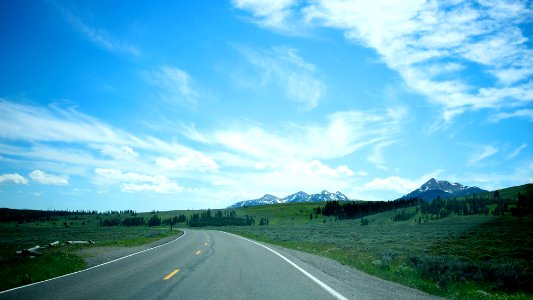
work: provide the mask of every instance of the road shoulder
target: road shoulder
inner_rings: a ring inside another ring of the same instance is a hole
[[[128,247],[99,246],[86,247],[76,251],[73,253],[79,256],[87,263],[87,267],[91,267],[105,263],[138,252],[162,245],[172,241],[181,236],[183,233],[181,234],[164,238],[150,243],[138,246]]]
[[[332,287],[341,294],[350,299],[444,299],[426,293],[422,291],[392,282],[381,279],[340,263],[332,259],[308,253],[260,242],[262,244],[278,252],[328,285]]]

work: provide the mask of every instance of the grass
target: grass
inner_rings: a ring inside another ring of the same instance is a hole
[[[313,214],[315,208],[324,203],[290,203],[264,206],[245,207],[234,209],[239,217],[252,216],[256,219],[256,226],[222,227],[217,228],[262,241],[331,258],[370,274],[451,299],[533,299],[533,273],[533,218],[500,217],[475,215],[467,216],[453,216],[438,220],[421,216],[414,207],[367,216],[370,225],[361,226],[361,220],[340,220]],[[85,268],[85,262],[73,252],[85,246],[68,246],[46,249],[46,255],[32,259],[18,257],[13,254],[18,250],[59,240],[93,240],[100,246],[133,246],[147,243],[175,234],[166,228],[132,227],[98,227],[99,219],[111,218],[115,216],[88,215],[79,220],[62,219],[52,222],[21,224],[0,224],[0,290],[57,276]],[[515,199],[518,193],[533,193],[533,184],[500,190],[500,195],[507,199]],[[203,211],[184,210],[156,212],[162,220],[180,215],[190,216]],[[412,218],[394,223],[393,216],[403,211]],[[269,218],[269,225],[258,226],[260,218]],[[153,213],[147,212],[137,215],[149,219]]]
[[[393,222],[392,218],[399,210],[368,216],[371,225],[361,226],[360,219],[337,221],[322,218],[310,220],[305,218],[305,208],[300,218],[292,220],[280,218],[277,223],[265,226],[229,227],[223,229],[231,232],[262,241],[331,258],[370,274],[422,290],[432,294],[454,299],[531,299],[533,294],[526,292],[533,276],[533,239],[533,218],[522,218],[483,216],[457,216],[418,223],[415,207],[402,210],[415,215],[407,221]],[[268,207],[262,207],[258,212],[268,216]],[[294,213],[295,208],[291,206],[285,214],[289,216]]]
[[[125,227],[121,226],[109,227],[102,227],[96,226],[97,222],[94,216],[89,216],[84,220],[85,226],[80,220],[67,227],[53,224],[63,224],[64,220],[54,222],[19,224],[9,223],[0,225],[0,281],[0,291],[26,284],[44,280],[84,269],[86,265],[84,260],[74,253],[82,247],[112,246],[119,247],[130,247],[149,243],[167,237],[176,235],[180,231],[171,231],[167,228],[151,227]],[[65,245],[53,248],[39,249],[44,255],[33,258],[17,256],[15,251],[39,245],[43,246],[55,241],[63,243],[68,240],[93,240],[95,245]]]
[[[533,184],[524,184],[526,185],[515,186],[498,190],[501,198],[503,199],[516,201],[519,193],[523,195],[529,194],[529,195],[533,194]],[[494,194],[494,191],[486,193],[482,193],[478,195],[479,197],[488,198],[492,198]],[[465,199],[464,195],[463,197],[458,197],[459,201]],[[470,197],[471,199],[471,196],[467,196]]]

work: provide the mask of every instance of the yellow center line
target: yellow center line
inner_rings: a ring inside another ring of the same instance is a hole
[[[202,252],[199,250],[194,254],[198,255]]]
[[[180,271],[180,269],[177,269],[175,270],[167,275],[167,276],[163,278],[163,280],[167,280],[174,276],[174,275]]]

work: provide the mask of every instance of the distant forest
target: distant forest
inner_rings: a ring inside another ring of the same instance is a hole
[[[324,206],[315,207],[310,215],[310,220],[321,215],[328,217],[332,216],[337,220],[362,218],[362,225],[368,225],[368,219],[363,218],[370,215],[387,211],[416,206],[416,213],[401,211],[392,217],[393,221],[401,221],[410,219],[417,213],[422,213],[417,222],[430,219],[439,219],[454,215],[471,215],[475,214],[510,215],[518,217],[533,217],[533,193],[529,187],[514,195],[515,199],[511,199],[501,196],[499,191],[477,195],[466,196],[459,198],[452,198],[442,199],[438,197],[432,201],[425,201],[419,198],[404,198],[392,201],[362,201],[358,202],[334,201],[327,201]],[[132,210],[110,211],[103,212],[79,210],[75,211],[61,210],[24,210],[0,208],[0,223],[15,222],[19,224],[34,222],[50,222],[72,220],[84,220],[87,215],[95,215],[99,226],[155,226],[166,225],[171,227],[177,224],[183,224],[192,227],[215,226],[239,226],[256,225],[255,218],[247,215],[240,218],[235,210],[208,210],[187,216],[182,214],[167,218],[161,219],[156,211],[152,211],[150,217],[138,216],[136,211]],[[269,219],[261,217],[257,225],[269,225]],[[68,227],[70,222],[63,222],[64,226]]]
[[[314,210],[316,214],[321,214],[325,216],[333,216],[337,219],[350,219],[361,218],[373,214],[396,209],[409,207],[418,205],[421,200],[418,198],[412,198],[408,199],[400,199],[392,201],[376,201],[354,202],[327,201],[324,207],[319,207]]]
[[[519,192],[516,200],[506,199],[500,195],[499,191],[496,191],[491,194],[465,196],[461,199],[454,198],[442,199],[439,197],[430,202],[420,201],[420,207],[421,213],[436,216],[436,218],[443,218],[452,215],[465,215],[482,214],[487,215],[490,213],[494,215],[502,215],[510,213],[514,216],[520,217],[533,216],[533,195],[529,194],[526,195]],[[490,206],[495,207],[491,212]]]
[[[191,227],[216,226],[224,226],[229,225],[238,226],[251,225],[255,224],[254,218],[249,216],[242,217],[238,217],[234,210],[210,210],[200,213],[193,213],[189,218],[182,214],[169,218],[161,219],[154,210],[151,217],[147,218],[140,216],[133,210],[110,211],[102,212],[77,210],[79,211],[57,210],[46,211],[36,210],[24,210],[0,208],[0,223],[15,222],[19,224],[35,222],[49,222],[69,220],[83,220],[86,215],[95,215],[98,220],[98,225],[107,227],[114,226],[158,226],[163,225],[172,226],[182,222]],[[64,222],[64,226],[68,227],[68,222]],[[263,225],[263,219],[260,225]]]

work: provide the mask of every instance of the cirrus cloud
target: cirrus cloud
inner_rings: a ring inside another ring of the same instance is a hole
[[[489,109],[507,110],[530,104],[533,100],[533,84],[530,79],[533,74],[533,51],[522,29],[530,20],[531,8],[525,1],[481,1],[475,2],[447,1],[379,1],[351,0],[282,1],[270,6],[269,1],[234,1],[235,7],[251,12],[252,16],[265,27],[270,28],[269,21],[279,27],[292,25],[285,21],[289,16],[298,17],[310,27],[321,26],[342,31],[346,39],[368,48],[374,49],[389,68],[398,72],[410,89],[427,97],[429,101],[443,108],[442,120],[446,123],[452,122],[455,117],[470,110]],[[467,71],[480,72],[493,78],[482,82],[472,80],[472,76],[465,76]],[[514,117],[513,112],[504,116]]]

